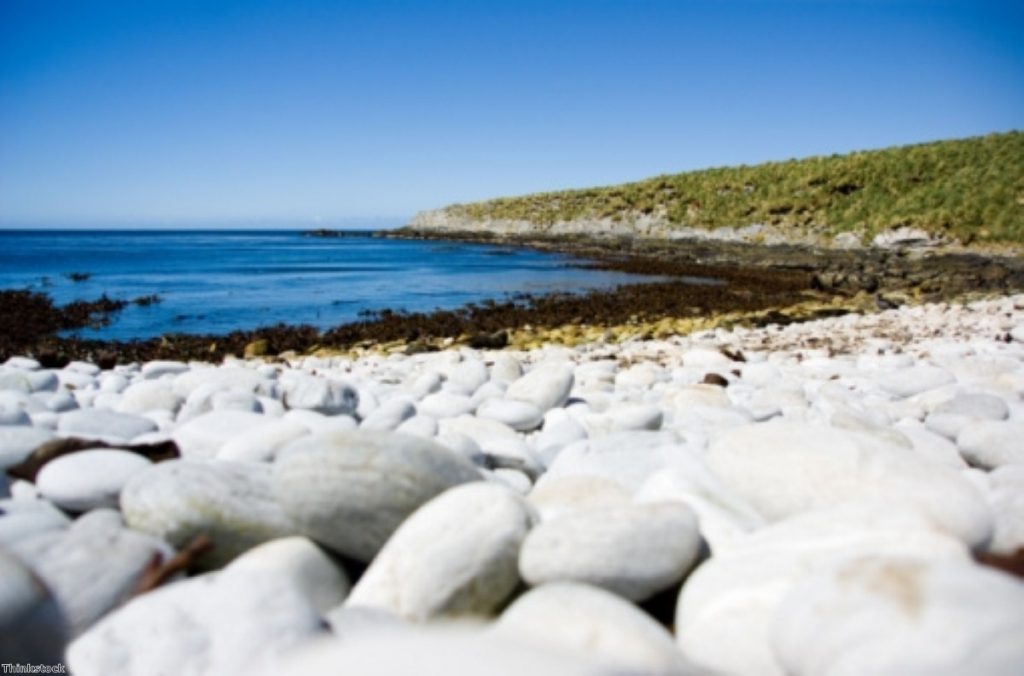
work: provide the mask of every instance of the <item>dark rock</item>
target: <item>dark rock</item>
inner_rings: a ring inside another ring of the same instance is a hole
[[[43,368],[62,368],[70,362],[70,358],[66,355],[51,348],[42,348],[37,351],[35,355],[37,360]]]
[[[702,381],[703,384],[713,385],[723,387],[728,387],[728,380],[720,374],[714,373],[707,373],[704,377]]]
[[[407,355],[412,355],[431,352],[435,352],[439,351],[439,347],[425,341],[415,341],[408,344],[403,353]]]
[[[745,356],[742,351],[738,351],[734,352],[726,348],[723,347],[719,349],[720,353],[727,357],[732,361],[739,362],[746,362],[747,360]]]
[[[118,357],[117,353],[109,350],[105,350],[98,353],[96,357],[96,364],[103,370],[112,370],[118,363]]]
[[[479,333],[473,336],[469,342],[470,347],[477,349],[502,349],[508,345],[508,333],[504,329],[490,334],[484,333]]]

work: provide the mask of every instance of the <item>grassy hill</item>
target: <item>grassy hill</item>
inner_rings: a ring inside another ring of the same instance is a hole
[[[851,231],[866,241],[879,232],[907,225],[968,244],[1024,243],[1024,133],[1016,131],[979,137],[748,166],[717,168],[663,176],[621,185],[535,194],[446,207],[447,214],[476,221],[507,219],[549,225],[558,222],[599,219],[628,222],[646,214],[673,226],[706,228],[763,224],[831,237]]]

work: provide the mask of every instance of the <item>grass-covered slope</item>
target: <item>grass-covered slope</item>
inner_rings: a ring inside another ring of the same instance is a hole
[[[748,166],[718,168],[663,176],[615,186],[545,193],[447,207],[444,211],[453,216],[474,221],[511,220],[547,225],[559,222],[601,219],[628,222],[646,214],[675,227],[715,228],[767,224],[784,230],[828,236],[850,231],[867,240],[880,231],[906,226],[965,243],[1024,243],[1024,133],[1017,131],[980,137]]]

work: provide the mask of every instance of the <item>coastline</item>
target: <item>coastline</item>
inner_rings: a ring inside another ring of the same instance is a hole
[[[26,317],[19,306],[5,308],[5,314],[19,322],[19,335],[3,346],[4,356],[30,354],[53,366],[75,359],[142,361],[157,359],[190,359],[216,362],[228,357],[345,353],[355,351],[429,351],[460,346],[532,348],[545,343],[571,345],[598,340],[612,343],[636,337],[664,337],[717,326],[782,324],[853,312],[875,311],[903,305],[1011,294],[1024,289],[1024,257],[924,250],[904,247],[825,249],[803,245],[770,245],[712,240],[673,240],[617,237],[549,236],[502,236],[477,231],[443,232],[406,228],[375,233],[381,238],[415,238],[499,244],[567,254],[598,268],[666,277],[666,281],[634,284],[579,294],[527,296],[428,313],[401,313],[385,310],[370,318],[321,331],[309,326],[280,325],[222,335],[168,335],[152,340],[121,342],[55,337],[53,327],[62,325],[62,310],[54,308],[44,322],[38,309]],[[313,231],[310,236],[339,236],[332,231]]]

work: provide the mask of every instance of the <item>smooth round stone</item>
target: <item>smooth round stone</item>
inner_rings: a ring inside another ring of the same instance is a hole
[[[533,439],[533,443],[537,456],[545,466],[549,466],[562,449],[574,443],[587,438],[587,432],[583,425],[571,418],[567,417],[554,422],[546,420],[541,430]],[[559,411],[564,409],[551,409]]]
[[[56,391],[59,385],[59,381],[57,377],[52,371],[9,369],[0,369],[0,390],[13,390],[27,393],[49,391]]]
[[[923,516],[892,504],[850,504],[803,513],[764,528],[721,549],[694,570],[683,585],[676,609],[675,626],[678,645],[687,657],[708,667],[712,673],[781,675],[785,673],[772,650],[771,637],[780,604],[788,592],[806,576],[838,560],[854,556],[908,556],[938,560],[968,560],[964,544],[936,530]]]
[[[217,458],[226,460],[258,462],[271,461],[281,449],[293,441],[309,433],[309,429],[304,425],[294,420],[281,418],[268,418],[262,415],[264,419],[252,429],[232,436],[223,443],[217,452]]]
[[[960,392],[953,398],[938,405],[928,414],[925,423],[928,428],[950,439],[955,439],[963,428],[973,422],[980,420],[1004,420],[1009,414],[1009,409],[1004,399],[994,395],[979,393],[967,394]]]
[[[63,412],[80,408],[72,393],[65,390],[61,390],[56,392],[36,393],[32,396],[40,401],[47,410],[53,412]]]
[[[45,404],[38,398],[52,394],[48,392],[36,393],[29,393],[18,390],[0,390],[0,408],[7,409],[20,409],[30,414],[46,410]]]
[[[220,367],[200,367],[185,371],[173,378],[172,387],[175,393],[188,399],[193,392],[202,385],[214,390],[235,388],[245,391],[267,394],[271,391],[270,380],[253,369],[225,366]]]
[[[486,365],[478,359],[467,359],[447,370],[447,380],[444,387],[450,392],[471,395],[480,387],[489,380],[489,374]]]
[[[519,444],[522,449],[528,448],[522,437],[506,424],[499,421],[476,417],[471,415],[462,415],[457,417],[441,420],[438,425],[440,433],[455,432],[462,434],[471,439],[480,446],[492,446],[495,442],[507,441],[513,444]]]
[[[898,353],[896,354],[884,354],[880,355],[872,354],[862,354],[857,357],[857,368],[861,370],[891,370],[902,368],[910,367],[914,365],[914,359],[912,355],[904,353]]]
[[[543,414],[541,410],[531,403],[510,399],[491,398],[482,402],[476,411],[476,417],[501,422],[518,431],[530,431],[540,426],[543,420]]]
[[[663,414],[661,410],[654,406],[643,404],[624,403],[612,407],[606,414],[612,422],[613,431],[643,430],[654,431],[661,429],[663,421]]]
[[[7,406],[0,408],[0,426],[24,426],[31,425],[31,419],[26,411],[20,408]]]
[[[157,425],[150,419],[137,415],[101,409],[80,409],[61,414],[56,429],[61,435],[106,441],[115,443],[130,441],[137,436],[157,430]]]
[[[54,593],[67,619],[73,637],[80,634],[100,618],[132,595],[144,574],[154,563],[168,560],[175,553],[168,544],[154,537],[125,528],[119,514],[111,509],[98,509],[77,518],[59,537],[34,540],[31,546],[21,548],[19,552]]]
[[[643,362],[625,369],[616,374],[614,378],[614,383],[617,388],[632,389],[646,389],[658,382],[664,381],[667,376],[663,368],[648,362]]]
[[[166,360],[153,360],[142,365],[141,372],[141,376],[147,380],[154,380],[164,376],[181,374],[189,371],[189,366],[183,362]]]
[[[477,389],[471,396],[475,411],[483,401],[494,398],[499,399],[504,399],[505,392],[508,384],[503,381],[489,380]]]
[[[224,564],[243,552],[263,542],[295,533],[296,528],[271,496],[271,466],[263,464],[220,461],[210,462],[183,460],[172,460],[159,463],[131,477],[121,493],[121,509],[127,524],[132,528],[162,538],[176,547],[182,547],[201,534],[210,538],[214,547],[201,559],[204,565],[211,568]]]
[[[357,388],[358,402],[354,417],[359,420],[363,420],[380,406],[380,401],[373,387],[361,386]]]
[[[575,583],[556,583],[535,588],[519,598],[503,613],[493,629],[496,634],[514,636],[543,645],[592,655],[617,673],[656,674],[690,674],[705,673],[687,664],[665,629],[632,604],[602,589]]]
[[[87,449],[58,457],[47,463],[37,475],[36,484],[41,495],[60,507],[71,512],[81,512],[100,507],[118,507],[120,491],[131,476],[149,467],[152,463],[144,456],[127,451],[108,449]]]
[[[583,650],[572,651],[555,649],[511,636],[493,634],[466,623],[439,623],[413,629],[402,626],[372,626],[334,637],[309,642],[262,665],[252,676],[303,676],[335,673],[341,664],[347,673],[380,676],[403,676],[425,673],[453,676],[523,676],[622,676],[622,672],[606,666],[596,657]]]
[[[489,478],[511,489],[518,494],[525,496],[532,488],[532,481],[528,475],[524,472],[519,470],[507,468],[497,468],[491,472]]]
[[[670,408],[678,415],[682,415],[693,409],[724,408],[731,405],[726,389],[715,385],[696,384],[679,388],[672,394],[668,403]]]
[[[650,474],[671,464],[679,455],[691,452],[672,432],[629,431],[611,434],[578,442],[566,447],[558,454],[538,481],[538,487],[557,477],[582,474],[607,478],[621,484],[631,492],[639,488]]]
[[[424,397],[417,405],[417,412],[438,419],[451,418],[472,412],[474,407],[473,400],[468,396],[461,394],[453,394],[442,391]]]
[[[273,492],[278,502],[302,532],[318,542],[361,561],[370,561],[404,519],[426,501],[453,486],[482,478],[470,462],[435,443],[416,437],[384,432],[353,432],[309,435],[284,448],[274,463]]]
[[[648,405],[627,402],[614,405],[602,414],[586,416],[583,420],[588,436],[592,437],[613,432],[639,430],[656,431],[661,428],[663,421],[663,413],[659,408]]]
[[[1005,465],[988,473],[988,494],[995,517],[995,532],[989,550],[1002,555],[1013,555],[1024,546],[1024,465]]]
[[[482,450],[478,444],[472,439],[461,433],[451,429],[446,429],[442,424],[435,439],[437,443],[447,448],[460,456],[468,459],[478,465],[482,465],[485,461]]]
[[[480,444],[483,461],[488,467],[516,469],[525,472],[531,476],[538,476],[543,470],[542,465],[529,446],[522,438],[506,438],[497,437],[489,439],[482,440]]]
[[[897,369],[880,374],[878,384],[883,390],[897,397],[908,397],[955,382],[955,377],[948,371],[942,368],[925,364],[921,364],[910,367]]]
[[[278,419],[270,418],[248,411],[222,410],[203,414],[177,426],[171,434],[183,458],[208,459],[216,457],[224,445],[238,436],[255,431],[266,426],[273,426]]]
[[[120,373],[106,372],[101,375],[98,380],[99,384],[99,388],[101,392],[110,393],[119,393],[128,387],[129,381],[126,376]]]
[[[782,373],[777,365],[766,362],[748,362],[737,365],[741,373],[741,377],[743,381],[757,387],[766,387],[777,384],[782,381],[783,377]]]
[[[491,377],[495,380],[510,383],[520,378],[523,373],[522,366],[519,360],[509,354],[502,353],[494,356],[491,368]]]
[[[308,409],[327,415],[354,414],[358,406],[358,391],[350,384],[321,377],[309,376],[291,377],[283,383],[283,395],[282,400],[286,407],[292,409]]]
[[[1009,414],[1009,410],[1005,400],[1001,397],[995,395],[983,393],[958,393],[955,397],[939,405],[933,409],[934,413],[944,413],[980,419],[997,420],[1004,420]]]
[[[14,356],[6,360],[3,365],[10,368],[19,369],[29,371],[35,371],[41,369],[41,364],[36,360],[28,357]]]
[[[630,492],[619,483],[607,477],[584,475],[568,475],[549,480],[535,486],[528,495],[527,499],[539,513],[544,521],[549,521],[567,514],[620,504],[627,504],[630,499]]]
[[[408,623],[391,613],[382,609],[365,606],[353,606],[343,603],[329,610],[325,615],[325,619],[329,625],[333,634],[338,637],[342,637],[347,641],[357,638],[361,639],[365,636],[388,630],[403,629],[408,627]]]
[[[1024,421],[998,421],[990,420],[969,423],[962,428],[956,441],[961,454],[971,465],[987,469],[1013,464],[1024,464]]]
[[[283,404],[279,400],[264,396],[259,396],[256,398],[259,406],[259,410],[266,416],[278,418],[282,417],[286,411]]]
[[[916,421],[901,421],[896,423],[893,428],[905,436],[911,443],[916,454],[926,460],[957,469],[967,468],[967,464],[961,456],[955,444],[945,437],[927,429],[920,423]]]
[[[716,349],[702,348],[693,348],[685,352],[682,356],[682,364],[688,367],[711,368],[731,368],[738,364],[726,356],[720,351]]]
[[[436,419],[428,415],[417,414],[401,423],[394,431],[398,433],[429,439],[434,437],[438,432],[438,423]]]
[[[423,620],[444,616],[487,615],[493,613],[508,597],[519,583],[517,564],[520,547],[536,517],[522,498],[505,488],[492,483],[475,482],[451,488],[424,504],[401,524],[374,559],[351,593],[349,605],[381,608],[409,620]]]
[[[261,401],[254,393],[241,390],[234,388],[214,392],[210,398],[210,403],[212,410],[225,410],[244,411],[258,413],[263,413],[263,407]]]
[[[23,500],[5,499],[0,501],[0,548],[14,549],[20,541],[44,532],[62,530],[71,522],[68,516],[55,507],[48,500]]]
[[[934,412],[927,415],[925,419],[925,425],[927,429],[948,439],[955,440],[961,429],[973,420],[965,416],[947,413],[936,413]]]
[[[16,558],[0,550],[0,654],[7,663],[57,666],[62,663],[64,648],[68,638],[66,623],[57,603],[49,591],[30,570]]]
[[[950,674],[995,675],[1019,673],[1024,659],[1024,585],[1010,576],[968,562],[934,561],[909,558],[868,558],[846,560],[807,578],[793,588],[780,606],[773,634],[773,647],[786,673],[796,675],[853,673],[901,676],[908,674]]]
[[[115,408],[120,412],[140,414],[155,410],[162,410],[176,412],[182,406],[183,398],[174,392],[170,384],[165,381],[158,381],[144,380],[130,385],[123,391],[120,399]]]
[[[581,582],[600,587],[633,601],[642,601],[681,580],[695,562],[701,543],[695,515],[687,506],[677,502],[643,504],[623,504],[572,513],[541,523],[529,535],[523,545],[519,565],[523,579],[532,586],[553,582]]]
[[[680,463],[654,472],[634,494],[633,499],[640,503],[656,503],[668,501],[678,501],[688,506],[697,515],[700,533],[714,552],[734,541],[764,526],[766,521],[747,501],[724,486],[697,456],[691,456],[686,464]]]
[[[59,418],[60,414],[52,411],[42,411],[44,412],[32,413],[30,416],[33,427],[39,428],[43,428],[51,430],[56,430],[59,422]]]
[[[311,573],[321,581],[329,561],[310,562],[305,558],[256,548],[220,571],[182,580],[136,597],[101,620],[69,646],[66,657],[69,670],[77,676],[131,676],[137,674],[192,674],[198,676],[251,673],[262,664],[324,632],[323,623],[317,601],[309,593],[326,588],[306,577]]]
[[[395,398],[387,401],[382,404],[363,419],[359,426],[361,430],[372,431],[390,431],[399,427],[402,423],[416,415],[417,409],[411,400],[404,398]]]
[[[444,381],[444,377],[439,373],[435,371],[429,371],[413,378],[408,384],[406,391],[413,397],[418,400],[423,398],[440,390]]]
[[[552,408],[564,406],[570,394],[574,381],[573,371],[568,365],[540,363],[534,366],[533,370],[511,383],[506,391],[506,398],[531,403],[543,412]]]
[[[105,409],[114,410],[120,401],[120,393],[109,392],[105,391],[99,391],[88,405],[95,409]]]
[[[354,418],[348,415],[340,415],[328,416],[311,410],[299,409],[293,409],[285,412],[281,418],[300,423],[314,433],[328,433],[352,431],[358,429],[358,423]]]
[[[975,354],[945,364],[961,383],[979,386],[983,388],[988,388],[1002,376],[1019,369],[1021,365],[1019,357],[1008,355],[984,354]],[[990,347],[986,346],[984,351],[991,351]]]
[[[101,371],[99,366],[90,362],[76,360],[68,363],[64,368],[64,371],[82,374],[89,376],[97,376]]]
[[[229,565],[230,571],[279,576],[289,578],[320,613],[325,613],[345,601],[352,587],[345,570],[317,545],[307,538],[300,536],[291,536],[270,541],[252,548]]]
[[[982,495],[954,470],[919,458],[910,450],[889,444],[884,438],[861,431],[837,429],[820,425],[775,420],[764,423],[742,427],[726,434],[710,446],[707,456],[708,465],[727,487],[748,501],[768,520],[774,521],[800,512],[853,500],[883,500],[904,505],[927,516],[937,525],[972,547],[983,546],[990,538],[993,526],[992,515]]]
[[[780,387],[766,387],[756,388],[750,387],[744,383],[731,386],[728,391],[729,398],[733,404],[749,412],[754,419],[759,422],[782,414],[783,409],[792,410],[807,407],[806,400],[802,392]]]

